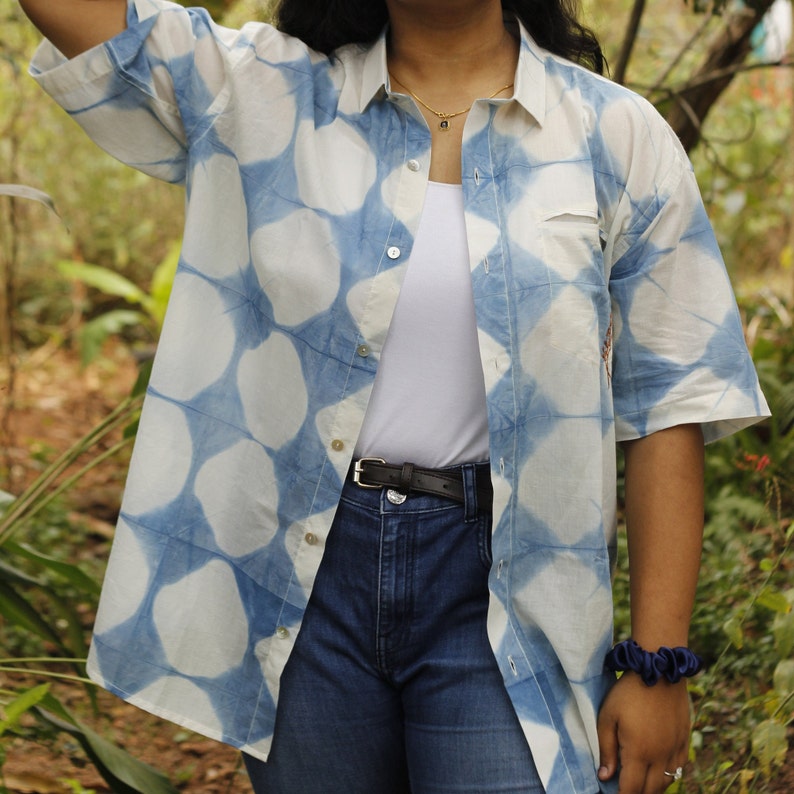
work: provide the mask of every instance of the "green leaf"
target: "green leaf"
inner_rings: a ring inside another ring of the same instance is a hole
[[[756,339],[752,352],[752,357],[755,362],[759,362],[766,359],[770,359],[775,357],[777,353],[777,347],[773,341],[761,336]]]
[[[784,658],[791,656],[794,649],[794,611],[787,614],[779,614],[775,616],[772,626],[772,632],[774,639],[776,648],[780,656]]]
[[[136,397],[145,394],[147,388],[150,380],[153,364],[153,358],[148,358],[140,363],[137,378],[132,390],[131,396]]]
[[[738,616],[734,615],[723,623],[723,630],[735,648],[741,650],[743,646],[743,636],[742,621]]]
[[[786,614],[791,612],[792,607],[785,595],[777,589],[768,585],[762,589],[757,598],[757,603],[779,614]]]
[[[146,315],[139,311],[128,309],[116,309],[104,313],[87,322],[86,326],[91,325],[102,329],[105,335],[116,334],[129,327],[133,327],[147,323],[148,319]]]
[[[767,777],[771,774],[772,766],[779,766],[784,763],[788,749],[787,735],[785,726],[773,720],[767,720],[757,725],[752,734],[752,754],[757,759],[762,770]]]
[[[0,585],[0,615],[6,618],[9,622],[62,647],[58,634],[30,603],[3,581]]]
[[[0,722],[0,737],[9,728],[17,724],[21,716],[42,701],[49,691],[50,684],[43,684],[24,691],[4,707],[5,715],[5,719]]]
[[[115,271],[100,266],[73,261],[62,260],[58,264],[58,269],[63,275],[78,280],[87,285],[95,288],[106,294],[120,297],[131,303],[142,304],[146,302],[148,297],[144,291],[132,282]]]
[[[40,704],[45,708],[37,707],[37,713],[52,725],[68,733],[78,741],[85,752],[115,794],[178,794],[178,791],[162,773],[132,756],[124,750],[107,740],[79,721],[56,699],[50,695]]]
[[[8,585],[12,584],[32,586],[44,586],[43,582],[18,569],[12,565],[0,559],[0,581]],[[3,546],[3,550],[8,543],[8,542]]]
[[[36,201],[43,204],[54,213],[58,215],[53,199],[46,193],[30,186],[15,184],[0,184],[0,195],[4,195],[17,198],[22,198]]]
[[[124,439],[134,439],[137,434],[139,426],[139,418],[137,418],[124,428],[123,435]]]
[[[178,265],[181,251],[181,240],[172,244],[167,254],[154,270],[150,291],[150,313],[160,329],[162,325]]]
[[[773,684],[775,691],[785,697],[794,692],[794,660],[790,659],[784,659],[779,662],[776,667],[773,676]]]
[[[120,333],[125,327],[133,327],[147,323],[146,315],[138,311],[120,309],[107,312],[85,323],[81,328],[78,334],[81,354],[81,362],[84,367],[96,358],[104,342],[110,335]]]
[[[51,572],[75,587],[81,592],[94,596],[98,596],[101,589],[100,584],[90,577],[78,566],[43,554],[25,544],[18,544],[10,541],[5,544],[5,550],[13,555],[26,559]]]
[[[4,562],[0,562],[2,581],[0,588],[0,614],[21,627],[57,644],[60,649],[72,656],[82,657],[87,654],[83,620],[71,601],[63,598],[61,594],[41,580],[33,578]],[[4,553],[9,552],[30,561],[80,589],[82,593],[94,599],[98,596],[101,586],[76,566],[48,557],[26,546],[7,541],[3,548]],[[51,616],[49,620],[35,609],[28,598],[23,598],[11,584],[37,588],[49,602],[47,609]],[[65,629],[61,629],[58,623],[59,618],[63,620]]]

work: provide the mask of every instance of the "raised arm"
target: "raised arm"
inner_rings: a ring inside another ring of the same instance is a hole
[[[71,58],[113,37],[126,28],[126,0],[19,0],[23,10],[33,23],[66,57]]]

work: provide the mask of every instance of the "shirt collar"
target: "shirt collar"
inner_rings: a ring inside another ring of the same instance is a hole
[[[520,45],[519,58],[514,83],[514,98],[541,126],[545,118],[546,102],[546,84],[545,63],[548,53],[536,44],[520,21],[516,19],[515,23],[520,36]],[[363,113],[372,101],[388,94],[391,90],[387,65],[387,46],[386,42],[387,30],[384,30],[378,39],[364,54],[362,74],[361,91],[359,99],[359,111]]]

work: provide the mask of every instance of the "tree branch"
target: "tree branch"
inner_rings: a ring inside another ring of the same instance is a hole
[[[650,91],[652,93],[660,89],[668,79],[681,62],[686,54],[705,33],[708,27],[716,15],[713,3],[708,12],[699,26],[681,48],[678,53],[671,61],[659,78]]]
[[[689,79],[677,85],[667,86],[662,85],[658,82],[651,85],[639,83],[629,83],[630,87],[635,91],[642,92],[645,97],[655,104],[668,100],[676,100],[686,92],[706,86],[712,83],[721,81],[727,77],[733,77],[737,74],[770,68],[794,68],[794,60],[785,60],[770,62],[738,63],[713,72]]]
[[[622,84],[625,82],[625,76],[628,64],[634,44],[636,40],[645,6],[646,0],[635,0],[618,57],[613,79],[616,82]]]
[[[689,151],[697,144],[703,123],[709,111],[736,74],[735,66],[743,64],[751,50],[750,39],[753,30],[772,4],[773,0],[756,0],[752,8],[745,7],[726,16],[722,30],[710,43],[704,59],[684,86],[675,92],[675,100],[666,113],[666,118],[679,137],[685,149]]]

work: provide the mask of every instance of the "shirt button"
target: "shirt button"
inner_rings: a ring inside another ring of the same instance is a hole
[[[356,351],[359,356],[365,358],[369,356],[371,351],[369,346],[365,344],[360,344]]]
[[[331,447],[333,450],[338,452],[343,450],[345,445],[343,441],[339,439],[334,439],[331,443]]]
[[[310,532],[305,534],[305,539],[306,543],[310,545],[316,545],[317,541],[317,536]]]
[[[401,254],[400,248],[393,246],[387,249],[387,255],[388,257],[393,260],[398,258]]]
[[[288,629],[283,626],[279,626],[276,630],[276,636],[280,639],[285,639],[289,638],[290,634]]]
[[[414,159],[410,159],[407,163],[407,167],[411,172],[416,172],[420,170],[421,166],[418,160]]]

